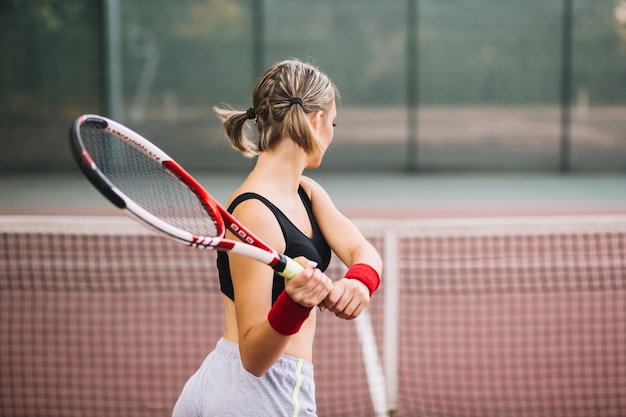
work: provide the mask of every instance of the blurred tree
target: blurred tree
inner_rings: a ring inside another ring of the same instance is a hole
[[[8,0],[5,4],[6,9],[23,10],[32,16],[37,23],[39,23],[49,31],[53,32],[61,30],[67,23],[79,16],[81,12],[86,6],[85,0]]]
[[[188,12],[185,20],[178,25],[177,31],[184,37],[190,39],[204,39],[211,42],[226,42],[238,39],[246,32],[246,26],[250,25],[246,9],[243,5],[235,1],[223,0],[203,0],[192,2],[188,5]]]
[[[0,118],[16,122],[20,120],[45,121],[57,117],[67,117],[78,108],[98,109],[99,103],[100,72],[99,67],[99,7],[88,7],[89,3],[82,0],[9,0],[2,3],[0,18],[0,55],[12,58],[4,60],[0,66],[0,90],[4,92],[0,97]]]

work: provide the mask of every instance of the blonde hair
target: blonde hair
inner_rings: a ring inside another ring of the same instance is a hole
[[[252,91],[252,108],[245,111],[213,107],[222,121],[225,132],[233,147],[247,157],[254,157],[260,152],[270,149],[284,137],[289,136],[304,150],[309,153],[319,148],[319,138],[311,127],[307,113],[321,111],[327,116],[334,100],[339,98],[338,90],[328,77],[315,66],[295,59],[278,62],[268,69],[258,80]],[[257,141],[253,141],[245,132],[244,127],[248,119],[253,119],[259,133]]]

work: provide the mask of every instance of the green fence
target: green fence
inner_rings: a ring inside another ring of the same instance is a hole
[[[252,84],[267,65],[293,56],[317,64],[334,79],[343,95],[335,140],[323,163],[324,169],[437,171],[488,170],[616,171],[626,169],[626,0],[314,0],[186,0],[175,2],[164,0],[1,0],[0,5],[0,167],[1,171],[74,170],[66,145],[66,133],[73,117],[90,112],[108,115],[127,124],[158,143],[191,170],[237,170],[251,164],[229,148],[211,107],[224,103],[246,109]]]

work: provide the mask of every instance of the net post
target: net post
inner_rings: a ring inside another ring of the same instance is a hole
[[[376,417],[388,417],[385,376],[380,359],[373,327],[368,309],[365,309],[354,321],[360,343],[370,394]]]
[[[383,321],[384,325],[383,344],[383,360],[385,369],[388,415],[393,416],[397,408],[398,389],[399,327],[399,273],[398,250],[398,238],[396,230],[392,227],[385,228],[383,239],[383,262],[384,266],[383,275],[384,290],[383,297]]]

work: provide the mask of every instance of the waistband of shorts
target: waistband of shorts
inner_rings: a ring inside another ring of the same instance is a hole
[[[301,370],[300,372],[304,377],[313,378],[314,374],[314,367],[312,363],[306,360],[283,354],[273,366],[275,368],[283,369],[292,372],[296,372],[298,367],[301,366]],[[233,359],[241,360],[238,345],[223,338],[220,338],[217,343],[214,351],[223,356]]]

